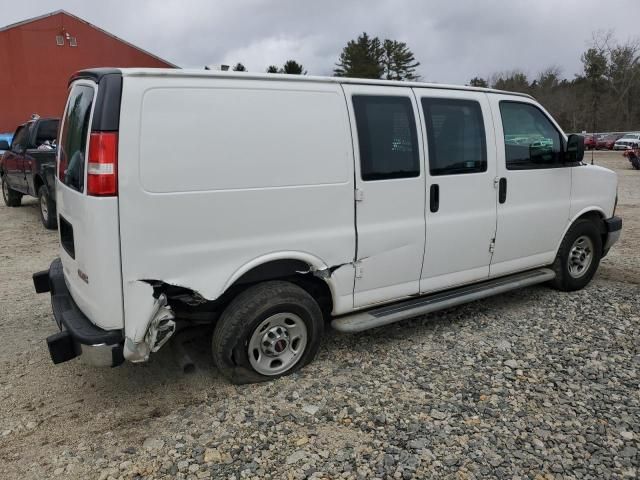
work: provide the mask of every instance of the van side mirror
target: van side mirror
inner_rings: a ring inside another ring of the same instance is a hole
[[[582,162],[584,155],[585,148],[584,145],[584,137],[580,135],[572,134],[568,136],[565,154],[565,162],[570,163],[575,163]]]
[[[10,148],[9,143],[5,140],[0,140],[0,150],[9,150]]]

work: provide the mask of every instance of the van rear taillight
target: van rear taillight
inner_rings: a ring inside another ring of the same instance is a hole
[[[91,132],[90,137],[88,156],[87,177],[87,194],[91,196],[117,196],[117,158],[118,136],[117,132]]]

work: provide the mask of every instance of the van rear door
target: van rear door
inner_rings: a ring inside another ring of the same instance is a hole
[[[61,245],[60,252],[66,284],[75,302],[84,314],[95,324],[105,330],[120,329],[124,327],[123,316],[117,188],[116,175],[117,136],[120,102],[121,76],[118,71],[110,70],[106,73],[92,71],[85,75],[81,73],[75,76],[71,84],[60,131],[57,165],[56,195],[60,240]],[[104,164],[104,156],[111,156],[111,164]]]

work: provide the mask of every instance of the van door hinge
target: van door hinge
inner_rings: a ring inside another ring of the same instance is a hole
[[[362,278],[363,274],[362,266],[360,261],[356,261],[354,264],[355,270],[355,277],[358,278]]]
[[[490,243],[489,247],[489,251],[492,255],[494,253],[495,249],[495,238],[493,238]]]
[[[364,199],[364,192],[362,189],[358,188],[356,188],[354,194],[356,203],[357,202],[362,202]]]

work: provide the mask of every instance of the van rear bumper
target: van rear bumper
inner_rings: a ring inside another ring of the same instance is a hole
[[[49,270],[32,274],[36,293],[50,292],[53,314],[60,332],[48,337],[47,342],[52,361],[56,364],[81,356],[84,363],[97,366],[118,366],[124,361],[123,352],[123,345],[124,339],[122,330],[104,330],[94,324],[79,308],[74,301],[65,282],[61,260],[58,258],[51,263]]]

